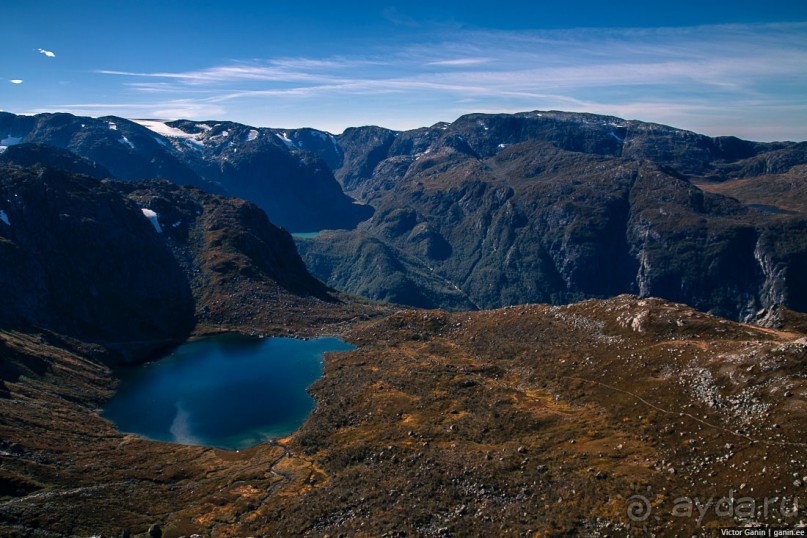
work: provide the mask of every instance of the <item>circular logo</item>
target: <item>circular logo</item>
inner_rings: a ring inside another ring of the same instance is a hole
[[[627,499],[627,508],[626,512],[630,520],[634,522],[643,522],[651,515],[652,507],[650,501],[645,497],[641,495],[634,495]]]

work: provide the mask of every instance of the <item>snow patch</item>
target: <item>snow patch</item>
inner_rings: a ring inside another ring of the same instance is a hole
[[[112,122],[108,122],[108,126],[110,130],[117,130],[117,126],[116,124]]]
[[[278,136],[288,147],[296,149],[297,147],[295,143],[289,138],[286,132],[280,132],[275,135]]]
[[[158,214],[152,210],[147,208],[141,208],[142,213],[151,223],[154,227],[157,232],[162,234],[162,229],[159,223],[158,218]]]
[[[252,141],[258,138],[259,134],[257,130],[251,129],[249,132],[246,140],[248,141]]]
[[[195,126],[206,132],[212,129],[212,127],[206,124],[202,123],[203,124],[198,124]]]
[[[0,221],[4,222],[6,225],[10,226],[10,222],[8,217],[4,210],[0,210]]]
[[[339,146],[336,138],[332,135],[328,134],[328,136],[332,144],[334,149],[337,154],[341,154],[342,152],[341,148]]]
[[[176,138],[194,138],[196,135],[186,132],[174,127],[169,126],[163,122],[152,120],[131,120],[162,136]]]
[[[507,145],[509,144],[500,143],[498,146],[499,149],[503,149],[509,146]]]
[[[624,140],[613,132],[612,130],[609,134],[611,136],[615,139],[620,143],[624,143]]]
[[[201,150],[205,147],[204,146],[203,142],[195,138],[186,138],[184,140],[187,145],[193,149],[197,150]]]
[[[1,140],[0,141],[0,145],[5,146],[10,146],[15,145],[20,143],[22,139],[22,137],[14,137],[9,134],[9,135]]]
[[[3,153],[7,148],[7,146],[0,146],[0,153]]]
[[[122,138],[117,141],[122,144],[127,145],[132,149],[136,149],[134,145],[127,137],[123,136]]]

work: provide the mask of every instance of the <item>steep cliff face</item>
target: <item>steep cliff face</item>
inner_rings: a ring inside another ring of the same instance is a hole
[[[138,207],[95,179],[44,168],[25,169],[5,166],[0,169],[0,291],[4,304],[0,317],[3,326],[41,328],[85,340],[95,341],[123,352],[142,353],[183,340],[194,325],[193,302],[187,278],[157,232]]]
[[[798,270],[807,249],[804,216],[798,211],[767,211],[754,204],[703,192],[699,186],[716,191],[734,189],[734,177],[749,182],[759,178],[757,189],[764,190],[765,178],[744,176],[765,162],[765,171],[779,170],[774,182],[782,186],[775,204],[783,204],[807,183],[799,174],[800,144],[763,144],[728,138],[711,138],[665,126],[585,114],[539,112],[510,115],[468,115],[452,123],[391,135],[385,158],[377,159],[387,145],[370,136],[362,154],[359,133],[348,133],[351,161],[376,164],[371,173],[357,172],[345,186],[377,208],[375,216],[356,231],[299,241],[300,250],[315,274],[337,288],[374,297],[394,297],[406,304],[464,308],[445,299],[445,282],[481,309],[528,302],[564,303],[588,297],[606,297],[621,293],[660,296],[737,319],[752,320],[779,301],[801,311],[807,307],[802,294],[805,277]],[[394,290],[389,283],[401,280],[395,262],[376,266],[371,279],[352,269],[359,261],[352,253],[370,243],[387,256],[406,258],[409,282]]]

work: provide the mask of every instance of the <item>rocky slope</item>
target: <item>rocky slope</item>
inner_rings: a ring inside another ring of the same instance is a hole
[[[780,302],[802,312],[807,308],[807,221],[797,200],[805,185],[803,144],[749,142],[730,137],[712,138],[664,126],[595,115],[552,112],[535,112],[510,115],[468,115],[452,123],[400,133],[372,127],[349,130],[337,139],[343,150],[342,164],[334,171],[347,190],[377,208],[374,216],[355,230],[299,241],[300,252],[315,275],[339,289],[422,307],[489,308],[528,302],[566,303],[588,297],[608,297],[621,293],[660,296],[735,319],[756,320]],[[749,185],[766,196],[743,197]],[[374,265],[365,252],[384,261]],[[740,201],[717,193],[736,194]]]
[[[138,207],[95,179],[46,168],[27,169],[7,166],[0,168],[0,291],[4,303],[0,318],[3,327],[27,328],[46,330],[129,352],[143,353],[184,340],[194,325],[193,302],[187,276]]]
[[[296,149],[272,130],[254,128],[229,122],[165,122],[142,120],[138,123],[117,117],[89,118],[60,113],[21,116],[0,112],[0,146],[13,148],[15,144],[35,142],[68,150],[105,168],[116,178],[128,180],[163,178],[176,183],[201,187],[206,190],[249,199],[262,207],[277,224],[296,231],[308,231],[326,228],[349,228],[371,215],[371,208],[356,203],[343,193],[327,165],[315,155]]]
[[[743,524],[796,525],[806,514],[792,503],[804,494],[805,450],[803,431],[807,385],[804,378],[806,334],[740,325],[660,300],[623,296],[559,307],[530,305],[485,312],[401,311],[382,319],[354,324],[346,338],[360,347],[357,351],[327,355],[324,377],[312,387],[318,409],[292,437],[236,453],[147,441],[120,434],[94,412],[115,386],[111,371],[87,354],[34,335],[2,330],[4,362],[18,367],[18,377],[4,379],[0,413],[0,534],[8,537],[119,535],[124,528],[141,537],[152,524],[160,524],[166,536],[345,535],[559,535],[708,535],[718,527]],[[682,513],[679,498],[705,500],[732,495],[756,502],[753,511]],[[262,328],[242,319],[241,330],[259,332]]]

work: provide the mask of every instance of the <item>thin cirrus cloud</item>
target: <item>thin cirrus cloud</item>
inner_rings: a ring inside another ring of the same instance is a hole
[[[42,48],[38,48],[37,51],[38,52],[43,55],[50,58],[54,58],[56,56],[54,52]]]
[[[287,120],[333,130],[355,124],[355,117],[373,115],[373,123],[401,129],[454,119],[445,115],[491,110],[502,112],[549,108],[619,114],[654,121],[662,121],[711,134],[754,135],[753,128],[766,136],[776,128],[785,136],[807,139],[807,95],[797,89],[807,86],[807,23],[620,30],[598,29],[543,31],[458,31],[440,41],[411,43],[397,47],[380,45],[368,49],[364,55],[344,58],[310,57],[234,63],[190,71],[162,72],[97,71],[103,75],[123,77],[122,86],[133,95],[164,94],[167,103],[183,102],[183,106],[162,106],[160,110],[186,111],[219,109],[230,118],[251,118],[252,123],[284,121],[280,111],[290,109]],[[259,118],[254,115],[256,102],[273,109],[273,117]],[[323,110],[330,119],[328,125],[322,124]],[[319,113],[306,117],[306,106]],[[355,96],[369,96],[368,100],[356,100]]]
[[[445,66],[449,67],[453,66],[457,67],[461,67],[484,64],[493,61],[489,58],[458,58],[456,59],[442,60],[427,62],[426,65],[431,66]]]
[[[217,66],[199,70],[182,72],[133,72],[110,70],[100,70],[96,72],[100,74],[149,79],[164,79],[188,85],[195,85],[246,82],[301,82],[305,83],[332,82],[341,80],[327,73],[335,70],[344,69],[367,62],[348,62],[336,60],[326,60],[305,58],[295,59],[290,58],[258,63],[238,63],[233,65]]]
[[[162,118],[166,119],[207,117],[208,118],[222,117],[228,111],[214,103],[207,103],[197,100],[178,99],[145,103],[130,102],[126,103],[100,103],[60,104],[43,108],[37,108],[26,112],[32,114],[47,113],[57,109],[79,115],[94,116],[116,115],[129,118]]]

